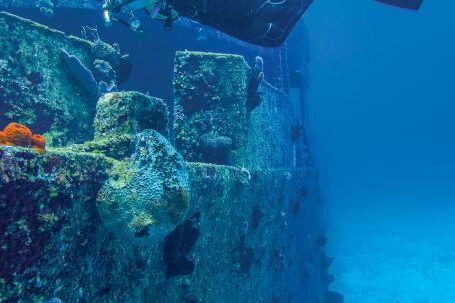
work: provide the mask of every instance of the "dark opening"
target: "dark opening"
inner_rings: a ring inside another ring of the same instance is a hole
[[[196,243],[199,236],[199,230],[193,226],[193,220],[186,220],[183,224],[179,224],[174,231],[173,231],[166,237],[163,251],[166,268],[166,277],[169,278],[175,276],[191,274],[195,268],[194,262],[188,259],[188,255]]]

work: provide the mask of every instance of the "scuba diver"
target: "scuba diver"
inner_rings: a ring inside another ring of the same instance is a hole
[[[253,44],[266,47],[275,47],[281,45],[285,40],[294,26],[314,0],[104,0],[103,9],[103,15],[106,26],[116,21],[126,25],[136,31],[141,31],[141,21],[135,16],[140,12],[144,12],[152,18],[164,22],[164,29],[171,30],[173,21],[180,17],[184,17],[216,29],[240,40]],[[419,10],[423,0],[374,0],[382,3],[406,9]],[[130,14],[129,18],[125,19],[120,18],[121,13]]]

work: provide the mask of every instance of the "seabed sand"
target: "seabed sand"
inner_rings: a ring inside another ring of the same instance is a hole
[[[371,210],[346,213],[336,219],[332,224],[332,243],[338,243],[336,247],[330,247],[332,254],[337,256],[332,267],[332,271],[336,278],[332,288],[341,292],[345,295],[345,302],[352,303],[445,303],[455,302],[455,283],[451,282],[455,275],[455,224],[454,219],[455,209],[436,209],[429,206],[420,208],[395,210],[390,212]],[[450,203],[433,203],[443,205],[450,205]]]

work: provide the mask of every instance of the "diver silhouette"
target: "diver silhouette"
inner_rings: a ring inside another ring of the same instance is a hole
[[[109,24],[113,21],[118,21],[129,26],[134,30],[140,30],[140,20],[134,16],[134,12],[144,11],[152,18],[164,21],[165,29],[172,29],[172,21],[180,17],[185,17],[223,32],[242,41],[266,47],[275,47],[281,45],[285,40],[294,26],[314,0],[105,0],[103,5],[105,23]],[[375,1],[407,9],[418,10],[424,0],[375,0]],[[121,11],[128,11],[131,15],[130,19],[126,21],[111,15]]]

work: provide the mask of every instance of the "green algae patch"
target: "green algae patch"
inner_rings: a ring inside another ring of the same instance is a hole
[[[76,144],[69,147],[70,150],[78,152],[86,152],[99,154],[104,155],[111,158],[119,160],[125,160],[132,155],[132,135],[126,134],[124,135],[116,135],[105,138],[95,140],[86,142],[82,144]]]
[[[95,134],[95,140],[107,137],[137,133],[147,129],[153,129],[167,136],[168,115],[169,116],[166,104],[160,99],[149,96],[136,92],[117,92],[103,95],[99,100],[97,104],[97,111],[94,124]]]

